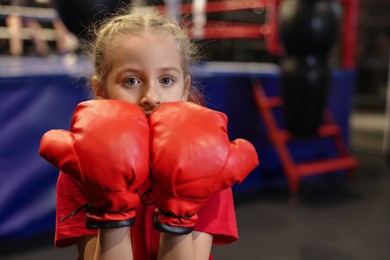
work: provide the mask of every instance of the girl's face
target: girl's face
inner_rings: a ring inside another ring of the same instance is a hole
[[[100,86],[95,76],[92,83],[97,98],[111,99],[115,99],[137,104],[149,115],[160,104],[166,102],[183,101],[187,100],[191,79],[189,75],[185,75],[182,66],[182,59],[178,48],[173,40],[167,37],[145,33],[137,36],[126,36],[118,37],[112,44],[113,47],[108,57],[111,63],[111,69],[107,75],[106,81]]]

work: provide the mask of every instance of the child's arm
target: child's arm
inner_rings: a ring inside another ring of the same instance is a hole
[[[185,235],[180,235],[162,232],[161,234],[159,250],[158,255],[158,260],[175,260],[179,259],[198,260],[205,260],[209,259],[212,243],[212,235],[205,233],[195,231]]]
[[[97,236],[93,236],[81,237],[76,240],[77,247],[79,252],[80,260],[109,260],[113,259],[122,260],[132,260],[133,256],[131,240],[130,229],[129,227],[121,227],[123,228],[103,229],[99,229],[99,233]]]
[[[89,260],[89,259],[93,260],[95,255],[96,249],[97,239],[97,235],[90,235],[92,236],[87,236],[76,238],[76,243],[79,255],[79,259],[82,260]]]
[[[204,259],[209,259],[213,240],[213,236],[207,233],[194,231],[192,234],[194,245],[195,255],[197,260]]]
[[[114,259],[119,260],[133,260],[132,246],[130,232],[130,227],[121,227],[123,228],[105,229],[100,229],[97,241],[96,250],[95,260],[110,260]]]

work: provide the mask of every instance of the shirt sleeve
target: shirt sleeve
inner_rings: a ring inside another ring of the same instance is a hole
[[[87,201],[83,193],[81,188],[74,179],[70,176],[61,172],[60,172],[57,183],[56,198],[56,226],[54,243],[56,247],[66,247],[74,244],[76,238],[85,236],[96,235],[98,231],[93,229],[87,229],[85,224],[86,220],[86,215],[84,210],[83,210],[68,218],[65,218],[87,203]]]
[[[236,218],[234,206],[233,196],[231,188],[222,191],[213,195],[203,207],[199,210],[198,215],[198,222],[195,228],[195,231],[203,232],[208,233],[213,235],[213,244],[217,244],[222,245],[231,243],[238,240],[238,234]]]

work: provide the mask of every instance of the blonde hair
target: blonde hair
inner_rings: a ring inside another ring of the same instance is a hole
[[[111,69],[111,65],[109,55],[111,51],[113,41],[118,37],[131,34],[138,34],[147,32],[165,35],[172,38],[176,43],[181,54],[182,60],[182,64],[184,75],[190,74],[190,65],[198,60],[198,51],[197,47],[190,39],[185,29],[181,27],[178,23],[172,20],[161,13],[154,11],[142,14],[126,10],[122,9],[118,15],[104,21],[95,32],[96,37],[90,49],[94,67],[94,72],[99,82],[104,82]],[[196,86],[192,83],[190,87],[188,100],[197,103],[201,103],[203,99],[202,95]]]

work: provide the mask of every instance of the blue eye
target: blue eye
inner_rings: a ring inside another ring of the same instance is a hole
[[[133,77],[130,77],[125,79],[125,83],[128,85],[135,85],[140,83],[140,82],[137,78]]]
[[[161,84],[166,85],[170,85],[174,83],[174,80],[172,78],[168,77],[165,77],[161,79],[160,82]]]

